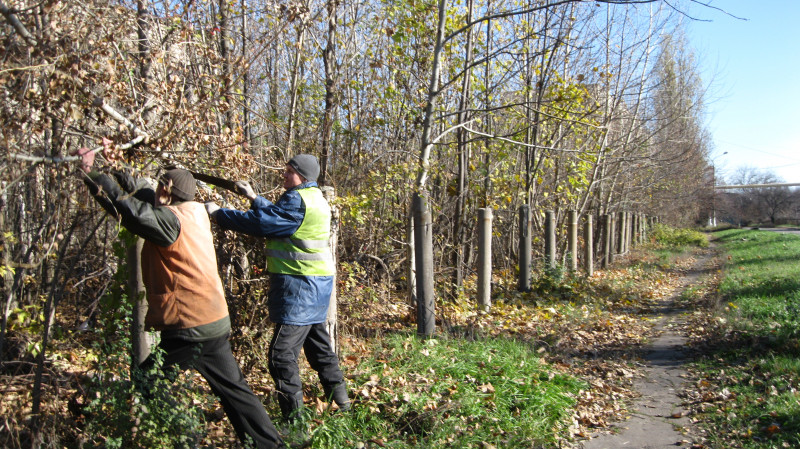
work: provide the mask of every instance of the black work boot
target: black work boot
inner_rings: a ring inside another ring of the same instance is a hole
[[[283,417],[288,422],[292,422],[298,419],[302,414],[304,406],[303,401],[303,395],[302,390],[292,394],[285,393],[278,391],[278,400]]]
[[[332,401],[336,403],[341,411],[349,411],[351,408],[351,404],[347,392],[346,383],[343,381],[331,387],[327,386],[323,386],[323,387],[327,401]]]
[[[288,447],[297,448],[307,447],[309,437],[307,413],[303,403],[303,393],[301,391],[291,394],[278,392],[278,400],[285,423],[285,425],[279,431]]]

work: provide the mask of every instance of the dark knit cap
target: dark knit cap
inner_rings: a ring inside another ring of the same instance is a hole
[[[172,182],[171,192],[172,196],[180,200],[186,201],[190,201],[194,199],[196,191],[196,182],[190,171],[182,169],[170,169],[161,176],[160,180],[165,186],[169,185],[170,181]]]
[[[288,164],[292,167],[304,178],[308,181],[316,181],[320,171],[320,167],[317,159],[315,156],[308,154],[298,154],[289,160]]]

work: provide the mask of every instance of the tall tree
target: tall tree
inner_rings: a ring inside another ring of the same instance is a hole
[[[338,0],[327,0],[326,4],[326,8],[328,15],[328,29],[326,46],[323,52],[323,60],[325,75],[325,108],[322,128],[321,145],[321,156],[320,160],[321,170],[319,179],[321,184],[325,184],[327,180],[328,165],[328,161],[331,150],[331,144],[332,130],[338,103],[337,68],[336,46],[337,36],[337,18]]]

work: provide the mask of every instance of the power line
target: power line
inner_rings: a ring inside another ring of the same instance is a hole
[[[747,146],[736,143],[719,140],[718,142],[721,143],[738,147],[744,149],[764,154],[789,160],[797,161],[797,163],[800,163],[800,159],[789,157],[785,154],[777,154]]]

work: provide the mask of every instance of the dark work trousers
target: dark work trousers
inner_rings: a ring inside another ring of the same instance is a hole
[[[340,369],[338,358],[331,345],[330,338],[324,323],[301,326],[282,324],[276,324],[274,330],[269,349],[268,358],[269,371],[274,381],[279,394],[286,398],[299,398],[302,402],[302,386],[299,372],[298,359],[301,347],[310,365],[318,374],[321,384],[326,388],[332,388],[343,381],[343,375]]]
[[[205,378],[215,395],[217,395],[239,439],[247,446],[246,440],[248,435],[259,449],[283,448],[285,446],[259,398],[250,389],[233,355],[227,336],[201,342],[195,342],[179,339],[162,339],[159,346],[165,351],[164,369],[176,364],[182,369],[194,368]],[[145,369],[153,365],[153,358],[149,358],[140,365]]]

